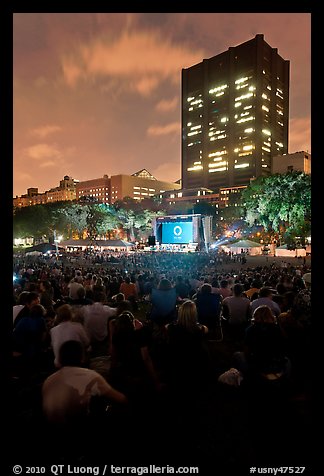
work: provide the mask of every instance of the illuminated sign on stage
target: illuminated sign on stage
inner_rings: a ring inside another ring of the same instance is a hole
[[[187,222],[176,221],[178,222],[168,222],[162,223],[162,244],[187,244],[193,241],[193,225],[192,221]]]

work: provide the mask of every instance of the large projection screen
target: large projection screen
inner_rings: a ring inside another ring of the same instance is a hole
[[[193,225],[192,221],[176,221],[172,222],[166,222],[162,223],[162,237],[161,244],[187,244],[193,241]]]

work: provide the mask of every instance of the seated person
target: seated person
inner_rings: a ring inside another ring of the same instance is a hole
[[[212,293],[212,286],[208,283],[204,283],[196,294],[195,301],[197,307],[198,317],[198,321],[202,324],[208,327],[209,331],[215,330],[220,319],[221,305],[222,298],[220,294],[216,293]]]
[[[35,304],[30,308],[29,315],[21,318],[13,331],[13,361],[14,367],[20,376],[25,376],[29,373],[41,369],[43,360],[45,359],[47,328],[45,318],[46,310],[41,304]]]
[[[166,325],[167,335],[167,350],[166,354],[167,366],[167,378],[170,384],[180,386],[186,383],[190,385],[192,392],[195,383],[199,382],[202,383],[209,370],[209,355],[206,341],[206,337],[208,333],[208,328],[200,323],[197,318],[197,310],[195,302],[188,299],[181,304],[178,311],[178,317],[176,321]]]
[[[284,340],[281,330],[273,313],[269,306],[265,305],[261,305],[255,309],[252,318],[252,323],[246,330],[244,342],[244,351],[234,353],[235,367],[242,372],[245,376],[253,379],[256,377],[264,377],[270,380],[278,378],[282,376],[289,376],[290,370],[290,362],[285,353]]]
[[[245,296],[243,292],[244,290],[243,285],[239,283],[235,283],[233,287],[233,296],[229,296],[225,298],[222,302],[223,318],[227,320],[228,328],[229,332],[234,338],[243,339],[245,330],[247,326],[250,315],[250,300]]]
[[[149,318],[158,324],[163,325],[172,321],[176,318],[176,312],[177,294],[176,289],[172,286],[170,281],[166,278],[162,278],[159,284],[157,289],[155,288],[152,289],[150,300],[152,306]]]
[[[146,396],[158,389],[160,384],[149,353],[148,348],[149,337],[147,333],[147,329],[136,319],[132,313],[128,311],[124,311],[114,319],[110,321],[111,351],[111,365],[109,375],[109,379],[115,387],[127,395],[132,402],[136,400],[138,404],[143,404]]]
[[[68,304],[62,304],[57,310],[54,325],[50,330],[50,335],[51,345],[54,355],[54,364],[56,368],[61,368],[61,363],[59,359],[59,353],[61,345],[66,341],[71,340],[79,341],[83,345],[85,350],[89,350],[90,340],[84,327],[81,323],[72,321],[73,315],[72,310],[72,306]]]
[[[47,421],[55,425],[59,425],[70,423],[76,423],[89,415],[91,398],[95,396],[103,396],[114,402],[121,404],[127,403],[127,399],[124,394],[116,390],[98,373],[93,370],[82,367],[84,360],[84,350],[82,345],[79,341],[70,340],[63,343],[60,348],[59,357],[62,368],[45,379],[42,388],[42,405],[43,413]]]
[[[21,319],[24,317],[28,316],[30,311],[31,307],[36,304],[40,304],[40,298],[38,293],[36,292],[28,292],[28,293],[24,299],[24,304],[23,306],[16,315],[13,322],[13,326],[16,327]]]
[[[271,288],[267,286],[264,286],[260,289],[258,298],[253,300],[250,305],[250,311],[252,315],[254,311],[257,307],[258,307],[262,305],[267,305],[271,310],[274,315],[274,316],[278,317],[281,312],[281,310],[278,304],[273,300],[273,296],[274,292]]]

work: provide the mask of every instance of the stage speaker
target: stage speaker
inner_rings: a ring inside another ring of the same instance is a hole
[[[154,235],[150,236],[148,238],[148,245],[151,246],[155,246],[156,242],[155,237]]]

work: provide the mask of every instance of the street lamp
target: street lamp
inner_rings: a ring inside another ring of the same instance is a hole
[[[62,235],[56,236],[56,230],[54,230],[54,241],[56,249],[56,255],[58,255],[58,244],[61,240],[62,241],[63,236]]]

